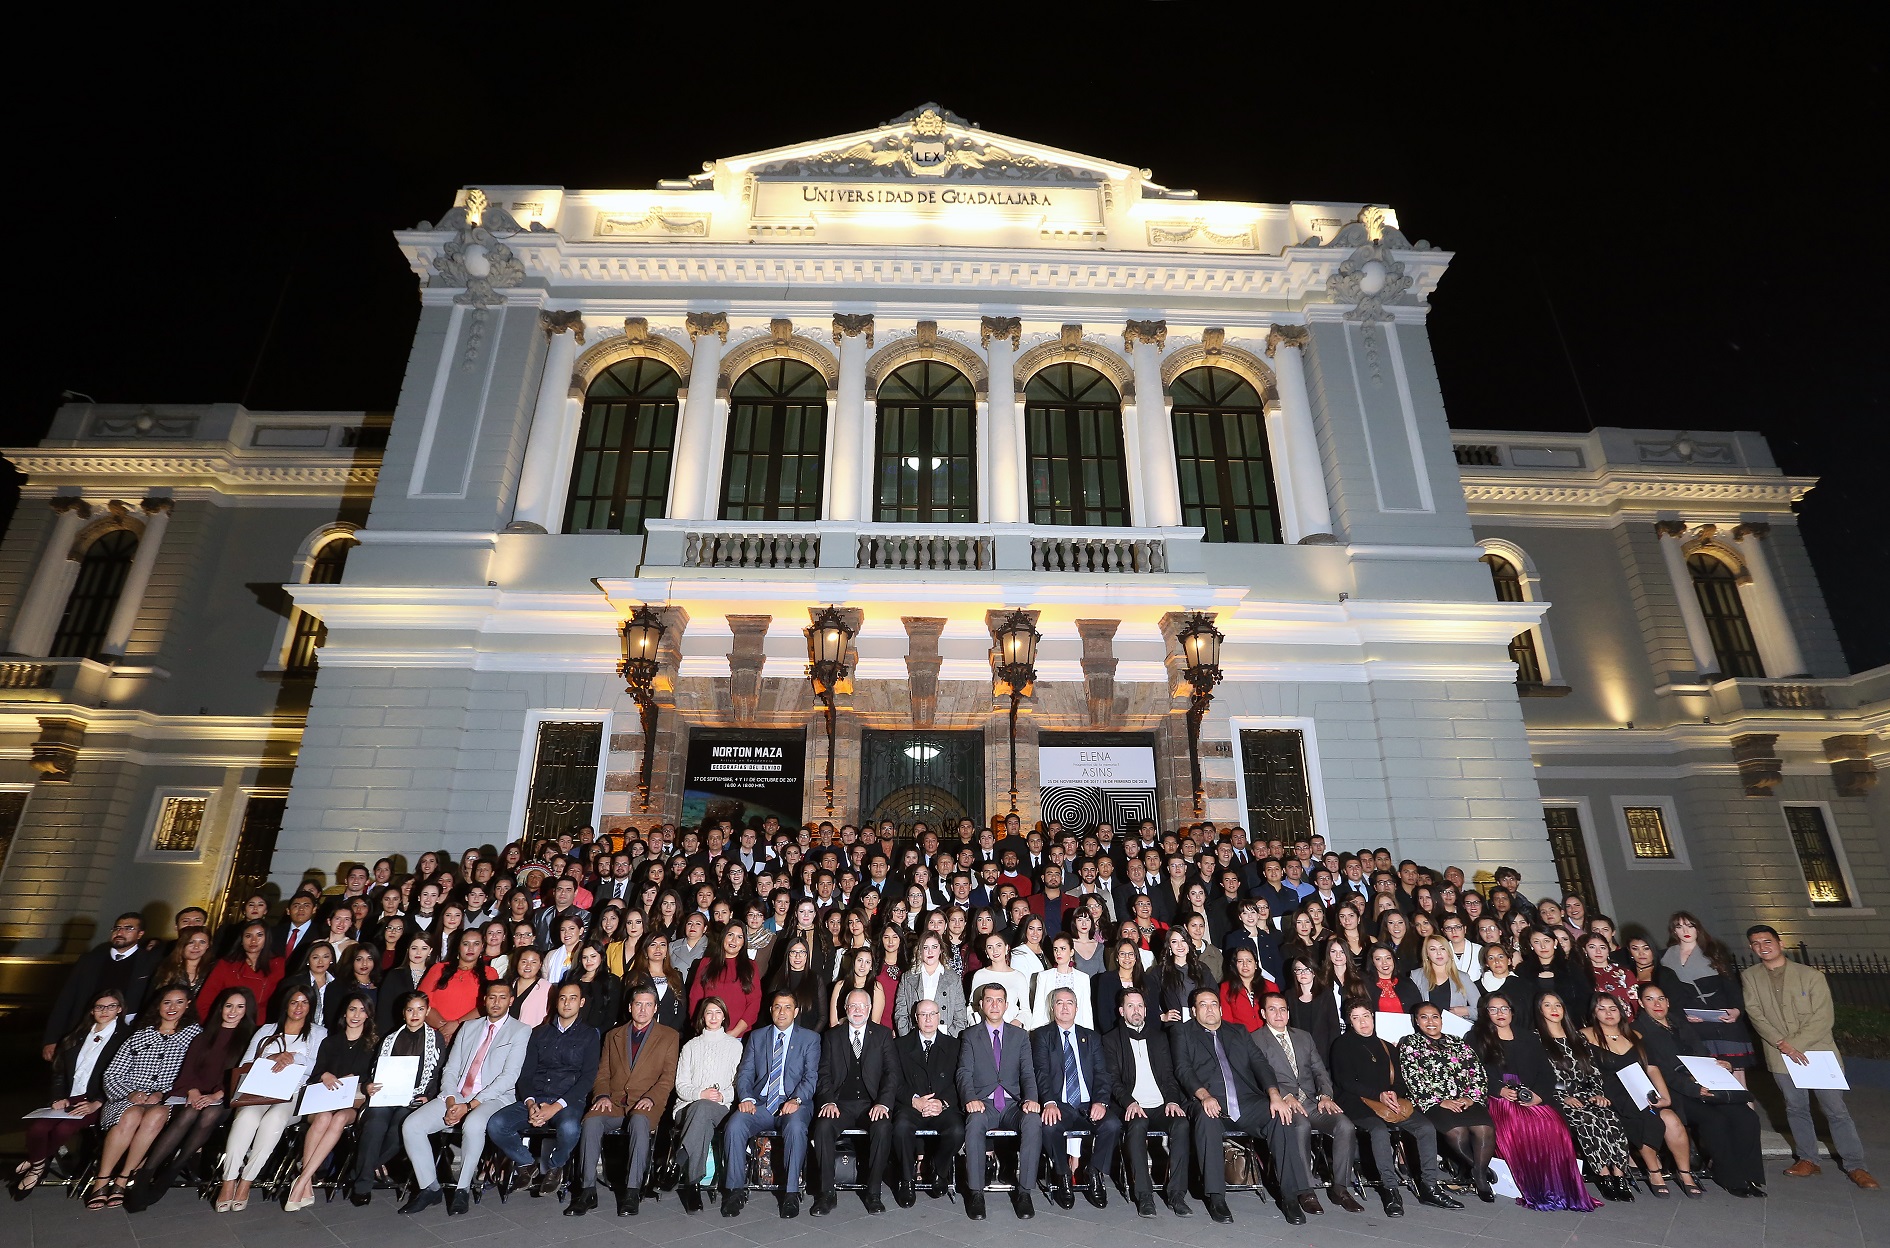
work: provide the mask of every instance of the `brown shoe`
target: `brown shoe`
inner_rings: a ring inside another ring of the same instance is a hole
[[[1325,1212],[1313,1191],[1302,1192],[1298,1197],[1298,1204],[1305,1213],[1312,1215],[1320,1215]]]
[[[1349,1213],[1359,1213],[1364,1212],[1364,1207],[1347,1189],[1335,1186],[1327,1190],[1328,1197],[1335,1204]]]
[[[1809,1177],[1821,1174],[1821,1167],[1809,1158],[1801,1158],[1785,1169],[1784,1174],[1791,1177]]]
[[[1848,1176],[1853,1183],[1861,1189],[1872,1190],[1878,1189],[1880,1185],[1867,1171],[1861,1168],[1850,1170]]]

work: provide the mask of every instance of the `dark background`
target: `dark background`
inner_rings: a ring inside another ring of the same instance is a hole
[[[643,188],[714,158],[866,128],[930,98],[993,131],[1150,168],[1158,181],[1218,199],[1375,201],[1395,206],[1406,233],[1457,253],[1433,301],[1432,337],[1452,422],[1456,427],[1582,431],[1594,425],[1762,431],[1784,470],[1823,478],[1800,512],[1817,569],[1854,670],[1890,662],[1885,591],[1890,555],[1876,501],[1886,466],[1883,32],[1872,25],[1802,31],[1778,10],[1750,22],[1701,9],[1695,25],[1664,30],[1635,14],[1607,27],[1537,15],[1451,30],[1415,10],[1333,8],[1248,18],[1236,6],[1084,5],[1040,26],[1003,7],[931,14],[903,29],[829,9],[789,20],[723,10],[669,26],[640,10],[534,10],[503,21],[463,12],[408,31],[363,21],[346,46],[323,47],[305,31],[241,30],[215,48],[168,29],[95,31],[10,89],[25,145],[15,153],[14,290],[32,303],[21,348],[0,380],[0,445],[32,445],[67,388],[109,402],[241,401],[256,409],[392,409],[417,313],[416,285],[389,232],[443,215],[457,186],[483,182]]]

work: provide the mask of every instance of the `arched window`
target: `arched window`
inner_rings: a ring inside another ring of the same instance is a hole
[[[309,676],[315,672],[318,650],[325,643],[327,632],[325,624],[306,611],[297,611],[285,667],[288,675]],[[321,546],[311,564],[304,584],[336,584],[341,582],[348,555],[359,543],[355,538],[343,536],[332,539]]]
[[[130,531],[119,529],[104,533],[90,544],[84,555],[49,653],[51,657],[92,657],[103,643],[140,539]]]
[[[1127,526],[1130,516],[1119,392],[1101,373],[1084,365],[1057,362],[1031,376],[1025,392],[1032,523],[1077,526]]]
[[[732,520],[818,520],[821,515],[827,386],[821,374],[801,361],[779,358],[764,361],[742,375],[732,386],[724,469],[722,518]]]
[[[1277,511],[1261,396],[1246,379],[1224,368],[1199,367],[1180,374],[1171,385],[1172,417],[1184,525],[1201,526],[1207,542],[1278,542]]]
[[[1520,572],[1508,559],[1496,554],[1485,554],[1482,559],[1490,569],[1498,602],[1527,602]],[[1531,633],[1526,630],[1514,636],[1509,644],[1509,652],[1518,669],[1517,682],[1526,685],[1540,685],[1544,682],[1542,665]]]
[[[967,523],[977,520],[975,389],[962,373],[944,363],[920,360],[901,366],[878,386],[877,521]]]
[[[643,533],[645,519],[665,516],[678,409],[679,376],[656,358],[627,358],[607,368],[594,379],[587,390],[563,531],[605,530],[630,534]]]
[[[1726,677],[1763,677],[1765,673],[1744,609],[1735,573],[1727,563],[1711,554],[1696,553],[1688,557],[1687,564],[1718,660],[1720,674]]]

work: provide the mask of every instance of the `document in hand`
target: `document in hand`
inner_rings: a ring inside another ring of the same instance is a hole
[[[414,1097],[421,1058],[417,1056],[389,1056],[378,1061],[373,1079],[381,1086],[369,1099],[369,1106],[405,1107]]]
[[[1837,1054],[1831,1051],[1808,1051],[1804,1053],[1808,1064],[1802,1065],[1787,1057],[1784,1063],[1786,1071],[1795,1086],[1800,1089],[1849,1089],[1849,1084]]]
[[[288,1101],[294,1098],[307,1078],[308,1068],[298,1063],[291,1063],[280,1071],[275,1070],[273,1061],[265,1058],[254,1063],[238,1089],[238,1095],[248,1094],[276,1101]]]
[[[67,1111],[58,1110],[49,1106],[37,1109],[23,1116],[23,1120],[47,1119],[68,1120],[80,1120],[84,1115]]]
[[[1741,1092],[1745,1090],[1732,1073],[1710,1058],[1684,1056],[1679,1059],[1701,1086],[1707,1090]]]
[[[1461,1038],[1468,1035],[1473,1025],[1467,1020],[1450,1012],[1444,1012],[1441,1017],[1442,1029],[1445,1035]]]
[[[1375,1034],[1387,1043],[1395,1045],[1404,1037],[1414,1033],[1414,1027],[1408,1015],[1383,1011],[1377,1011],[1375,1021]]]
[[[1644,1068],[1640,1064],[1636,1063],[1624,1067],[1617,1074],[1623,1086],[1636,1106],[1643,1109],[1648,1107],[1656,1089]]]
[[[358,1093],[358,1076],[348,1076],[337,1081],[337,1087],[330,1089],[322,1080],[311,1081],[304,1090],[299,1111],[302,1115],[352,1108]]]

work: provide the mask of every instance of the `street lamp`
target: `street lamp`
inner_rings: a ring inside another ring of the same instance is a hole
[[[826,813],[830,818],[835,814],[834,789],[837,709],[835,699],[836,687],[847,678],[846,657],[853,633],[837,606],[829,605],[817,615],[805,631],[809,662],[808,673],[815,697],[825,705],[829,742],[825,785]]]
[[[657,655],[665,630],[659,613],[647,604],[639,606],[621,627],[620,634],[623,659],[617,668],[639,710],[644,740],[640,785],[640,811],[649,811],[659,708],[654,696],[654,681],[658,668]]]
[[[1211,614],[1197,612],[1190,615],[1176,634],[1184,659],[1183,677],[1190,687],[1190,701],[1187,716],[1188,740],[1195,817],[1200,818],[1204,812],[1204,791],[1198,751],[1200,727],[1212,699],[1214,686],[1224,679],[1218,656],[1225,636],[1215,628]]]
[[[992,630],[997,649],[996,680],[1009,689],[1011,701],[1009,719],[1010,801],[1009,815],[1017,815],[1017,747],[1016,726],[1020,700],[1031,692],[1037,675],[1034,660],[1041,637],[1027,612],[1019,608]]]

